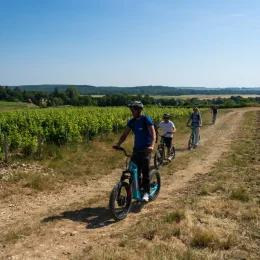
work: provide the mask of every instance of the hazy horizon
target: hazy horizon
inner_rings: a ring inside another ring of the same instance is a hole
[[[10,85],[6,87],[15,87],[34,86],[82,86],[101,87],[106,87],[127,88],[146,87],[160,87],[179,88],[200,88],[213,89],[217,89],[234,88],[244,88],[249,89],[260,88],[260,87],[216,87],[198,86],[172,86],[154,85],[149,85],[143,86],[139,85],[133,86],[97,86],[85,84],[25,84],[21,85]]]

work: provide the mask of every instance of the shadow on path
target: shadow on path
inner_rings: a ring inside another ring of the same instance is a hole
[[[186,147],[184,148],[176,148],[175,151],[178,152],[184,152],[188,150],[188,148]]]
[[[105,226],[107,226],[116,222],[116,221],[112,219],[108,208],[103,207],[99,207],[93,208],[87,207],[89,208],[84,208],[79,210],[71,211],[67,211],[63,212],[59,215],[55,216],[51,216],[41,220],[41,223],[45,223],[47,222],[65,219],[68,219],[72,221],[79,222],[87,223],[86,229],[92,229],[101,228]]]
[[[134,201],[132,204],[130,213],[134,213],[135,214],[140,213],[142,209],[147,203],[142,201]]]

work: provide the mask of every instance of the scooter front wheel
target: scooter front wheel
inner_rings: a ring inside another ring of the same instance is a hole
[[[188,148],[190,151],[193,147],[193,137],[190,137],[188,143]]]
[[[132,200],[131,188],[128,182],[119,182],[119,183],[115,185],[111,193],[109,203],[109,208],[112,215],[115,220],[123,220],[128,214],[131,208]]]
[[[161,149],[157,149],[155,153],[154,160],[154,165],[156,169],[158,169],[162,167],[163,163],[163,150]]]
[[[175,157],[175,147],[172,145],[170,152],[171,150],[171,159],[172,161]]]

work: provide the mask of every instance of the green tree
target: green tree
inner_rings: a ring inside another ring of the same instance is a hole
[[[235,101],[234,101],[230,99],[228,99],[228,100],[224,102],[224,106],[228,108],[234,107],[236,105]]]
[[[13,97],[16,99],[21,100],[23,98],[23,94],[19,88],[17,87],[15,87],[13,91]]]
[[[63,101],[60,97],[54,97],[52,101],[53,106],[58,106],[63,105],[64,102]]]
[[[7,96],[6,91],[4,87],[0,86],[0,100],[6,100],[7,98]]]
[[[71,86],[67,88],[66,91],[66,96],[69,98],[74,100],[75,103],[75,99],[77,99],[80,95],[80,94],[77,88],[72,86]]]

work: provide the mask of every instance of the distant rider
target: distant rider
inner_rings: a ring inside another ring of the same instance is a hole
[[[218,112],[217,106],[216,105],[212,105],[211,107],[212,119],[212,124],[214,124],[215,123]]]
[[[170,120],[170,114],[165,113],[163,116],[163,121],[160,122],[158,126],[158,128],[160,128],[162,129],[162,133],[163,137],[161,138],[164,138],[165,144],[167,148],[168,156],[168,160],[171,161],[171,151],[173,135],[173,131],[174,133],[176,130],[174,123],[171,121]]]
[[[199,145],[198,144],[198,142],[200,134],[200,128],[202,125],[202,118],[200,114],[199,113],[198,107],[196,107],[192,110],[195,111],[191,114],[187,123],[187,126],[189,126],[190,121],[192,121],[191,123],[191,127],[194,128],[195,128],[195,134],[196,132],[195,141],[195,146]]]

